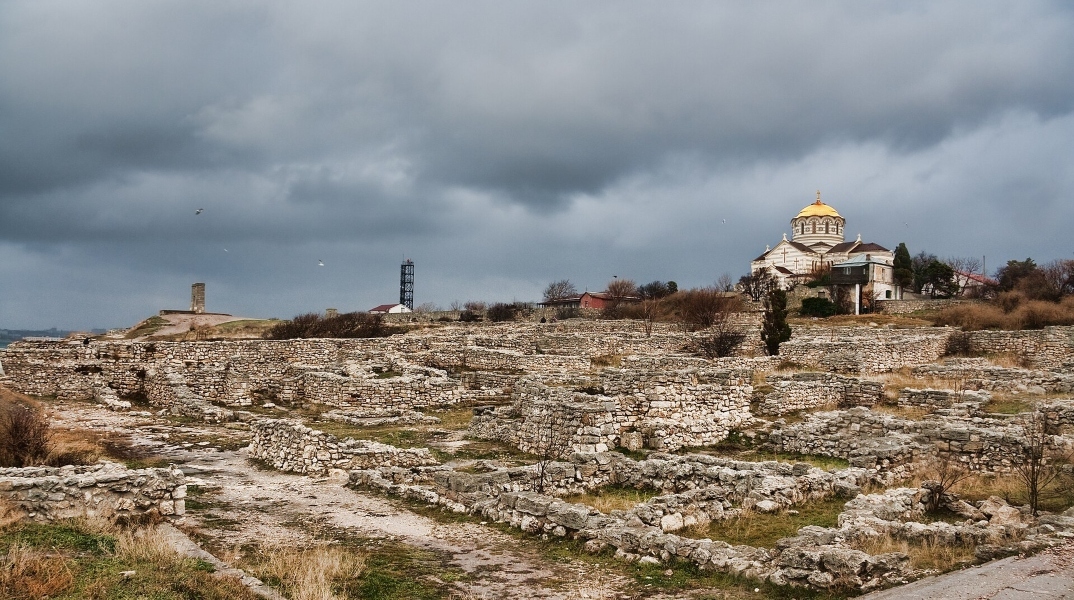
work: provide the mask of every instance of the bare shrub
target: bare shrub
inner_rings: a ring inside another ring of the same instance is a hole
[[[933,513],[944,506],[947,500],[945,496],[951,493],[953,489],[957,484],[971,476],[971,472],[966,465],[954,459],[950,454],[934,457],[927,468],[926,473],[927,480],[923,482],[921,486],[930,490],[926,510]]]
[[[732,356],[745,340],[746,334],[739,329],[728,326],[716,328],[712,334],[704,336],[697,341],[698,352],[707,358],[712,359]]]
[[[19,403],[12,403],[0,408],[0,466],[9,467],[24,467],[43,463],[49,454],[49,442],[51,435],[49,423],[42,409]]]
[[[295,317],[290,321],[281,322],[265,332],[262,336],[266,339],[280,340],[302,338],[364,338],[385,337],[402,331],[402,329],[385,324],[382,315],[352,312],[325,318],[318,313],[309,313]]]
[[[1035,516],[1039,513],[1043,492],[1059,480],[1064,473],[1063,466],[1069,464],[1072,458],[1069,452],[1054,444],[1052,437],[1058,430],[1058,425],[1046,412],[1036,411],[1023,415],[1022,430],[1023,438],[1013,450],[1012,464],[1019,479],[1024,486],[1029,506]]]
[[[945,345],[944,356],[968,357],[972,355],[971,338],[968,333],[960,331],[956,331],[949,336]]]

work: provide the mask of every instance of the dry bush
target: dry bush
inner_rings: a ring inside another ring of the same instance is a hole
[[[1059,303],[1040,300],[1029,300],[1017,291],[1001,294],[993,304],[961,304],[942,310],[936,318],[936,325],[947,325],[959,327],[966,331],[989,329],[1008,330],[1038,329],[1048,326],[1074,324],[1074,297],[1065,297]]]
[[[0,407],[0,467],[23,467],[41,464],[49,456],[49,440],[51,435],[48,421],[42,408],[22,403],[12,402]]]
[[[338,598],[332,590],[334,581],[357,578],[365,568],[365,556],[336,546],[319,545],[307,548],[294,548],[274,547],[263,551],[263,559],[254,568],[260,577],[279,582],[281,589],[293,600],[334,600]]]
[[[16,543],[10,547],[6,553],[0,556],[0,597],[12,600],[37,600],[56,596],[70,589],[74,581],[73,574],[62,556],[35,549]]]
[[[907,554],[914,569],[944,572],[974,561],[975,545],[971,543],[951,544],[935,539],[911,543],[888,534],[859,539],[852,544],[855,548],[872,555],[899,552]]]

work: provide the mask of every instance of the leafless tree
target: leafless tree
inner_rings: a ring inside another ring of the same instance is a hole
[[[1048,287],[1054,290],[1053,296],[1060,297],[1074,294],[1074,260],[1066,259],[1059,259],[1046,264],[1040,267],[1043,277]]]
[[[721,292],[730,292],[734,290],[734,283],[730,274],[725,273],[720,275],[716,281],[715,286],[716,289]]]
[[[739,280],[738,287],[741,292],[753,300],[758,302],[764,299],[770,291],[778,286],[778,282],[775,277],[767,267],[763,267],[755,272],[742,276]]]
[[[953,487],[970,476],[971,472],[966,465],[953,458],[951,454],[936,455],[930,463],[926,472],[929,479],[923,482],[921,486],[931,490],[926,507],[927,511],[934,512],[943,507],[945,502],[944,496],[950,493]]]
[[[651,337],[654,322],[656,321],[661,312],[661,304],[658,300],[646,299],[641,302],[640,307],[640,312],[647,337]]]
[[[572,436],[563,413],[562,407],[551,403],[543,403],[542,405],[533,407],[534,413],[527,419],[526,428],[537,435],[531,448],[531,452],[537,456],[537,480],[535,484],[536,491],[544,493],[551,482],[549,467],[555,460],[563,458],[570,453]]]
[[[575,286],[569,280],[565,279],[563,280],[555,281],[551,283],[545,288],[543,296],[545,302],[575,297],[579,295]]]
[[[627,298],[633,298],[638,296],[638,289],[635,280],[624,278],[615,278],[607,284],[606,292],[614,299],[620,300]]]
[[[684,291],[673,297],[673,308],[679,321],[683,323],[689,329],[706,329],[726,320],[733,314],[742,310],[742,300],[737,294],[719,291],[713,288],[703,288]]]
[[[1061,466],[1070,462],[1071,454],[1053,443],[1052,435],[1058,426],[1048,413],[1039,410],[1023,415],[1022,438],[1014,451],[1015,455],[1012,461],[1016,474],[1026,490],[1028,503],[1034,515],[1038,515],[1042,493],[1062,476],[1063,472]]]
[[[955,282],[957,287],[953,296],[963,296],[966,291],[968,280],[966,276],[980,273],[982,266],[980,258],[974,257],[948,257],[941,261],[955,271]]]
[[[431,302],[425,302],[414,308],[414,313],[427,313],[436,312],[440,310],[440,309],[435,303]]]

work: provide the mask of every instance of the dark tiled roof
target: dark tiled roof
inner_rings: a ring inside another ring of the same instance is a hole
[[[870,243],[862,243],[853,251],[858,252],[885,252],[889,251],[889,250],[875,243],[868,242]]]

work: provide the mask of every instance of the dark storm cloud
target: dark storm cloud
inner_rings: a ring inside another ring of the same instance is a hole
[[[206,279],[219,298],[249,311],[283,315],[309,301],[359,305],[391,300],[398,259],[413,256],[428,300],[534,298],[548,280],[569,277],[597,288],[613,274],[703,286],[725,271],[738,275],[818,188],[867,237],[892,246],[905,238],[916,249],[971,254],[983,238],[989,252],[1064,254],[1055,225],[1071,220],[1071,117],[1074,105],[1074,13],[1061,2],[722,3],[419,2],[407,3],[116,2],[13,1],[0,5],[0,265],[20,291],[0,304],[0,327],[33,313],[34,300],[68,279],[93,292],[85,302],[112,308],[83,310],[120,325],[132,305],[160,308],[160,295]],[[930,213],[915,230],[889,231],[911,211]],[[1012,196],[1034,210],[1012,212]],[[332,268],[309,268],[323,257]]]

